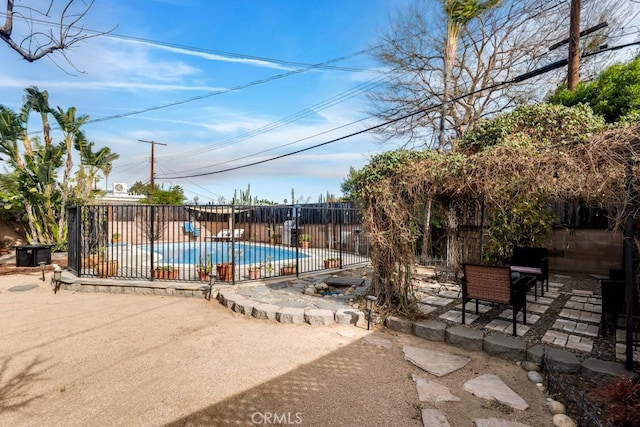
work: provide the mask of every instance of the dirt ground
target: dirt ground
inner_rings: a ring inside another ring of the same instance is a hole
[[[437,407],[446,414],[452,426],[472,426],[472,419],[497,417],[514,420],[533,426],[551,425],[551,416],[545,406],[545,395],[527,380],[525,371],[510,362],[405,335],[345,325],[324,326],[288,325],[249,318],[232,312],[213,300],[176,297],[60,292],[54,295],[48,282],[42,282],[38,273],[0,276],[0,426],[184,426],[268,425],[273,424],[313,426],[421,426],[421,409]],[[460,371],[437,379],[404,360],[402,348],[405,344],[470,356],[472,361]],[[531,406],[522,412],[478,398],[461,389],[464,381],[486,373],[496,373]],[[462,401],[433,404],[419,402],[412,376],[413,372],[445,385]],[[393,340],[390,350],[361,342],[369,332]],[[13,286],[38,286],[26,291],[9,291]],[[350,338],[338,334],[345,331],[354,333]]]

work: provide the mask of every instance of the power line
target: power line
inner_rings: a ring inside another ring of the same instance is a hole
[[[118,39],[130,40],[136,42],[174,49],[179,49],[186,50],[198,53],[210,54],[233,58],[248,60],[258,62],[262,62],[292,67],[308,67],[314,65],[309,63],[290,61],[267,57],[256,56],[219,50],[202,48],[155,40],[138,37],[121,35],[113,33],[109,33],[108,37],[112,37]],[[361,72],[367,70],[351,67],[341,67],[329,65],[318,65],[317,68],[340,71]]]
[[[247,155],[239,157],[229,160],[204,167],[191,169],[192,171],[200,169],[209,168],[226,164],[236,161],[252,157],[272,151],[277,149],[282,148],[293,145],[306,140],[344,128],[345,128],[372,118],[374,116],[368,116],[363,118],[325,131],[287,143]],[[166,177],[159,177],[159,179],[177,179],[183,177],[164,176]],[[208,173],[203,174],[208,176]],[[197,176],[203,176],[201,175],[194,175]]]
[[[167,108],[195,101],[204,99],[223,94],[236,91],[258,85],[303,73],[312,69],[318,68],[320,66],[342,61],[347,59],[367,53],[369,49],[365,49],[351,54],[329,60],[318,64],[309,65],[308,67],[298,69],[247,83],[223,90],[213,92],[208,94],[196,96],[190,98],[143,109],[130,112],[117,114],[101,118],[88,120],[85,124],[103,122],[145,113],[148,112]]]
[[[383,75],[377,77],[364,83],[362,83],[341,93],[297,112],[273,122],[239,135],[227,138],[215,144],[180,154],[176,156],[171,156],[171,159],[184,158],[199,155],[231,145],[277,129],[340,103],[361,94],[367,90],[374,89],[382,84],[388,79],[387,75],[394,71],[392,70]],[[319,133],[324,134],[325,132]]]
[[[242,59],[258,62],[262,62],[286,66],[299,67],[306,67],[314,65],[309,63],[290,61],[274,58],[251,55],[233,52],[191,46],[139,37],[101,31],[71,25],[67,28],[98,35],[103,35],[117,39],[126,40],[169,48],[186,50],[199,53],[203,53],[223,56],[231,58]],[[59,26],[60,22],[49,21],[32,17],[28,17],[13,13],[13,20],[21,20],[28,23],[36,23],[51,26]],[[341,71],[358,72],[366,71],[364,69],[349,67],[340,67],[329,65],[320,65],[316,68]],[[6,17],[6,12],[0,12],[0,16]]]
[[[437,103],[424,108],[367,128],[353,133],[291,152],[276,156],[270,158],[216,171],[182,176],[166,177],[168,179],[182,179],[213,175],[241,169],[269,162],[294,155],[350,138],[362,134],[375,130],[388,125],[435,109],[442,105]],[[529,79],[567,65],[568,61],[566,58],[538,69],[515,77],[509,80],[487,86],[451,99],[449,102],[457,101],[471,95],[509,84],[522,82]],[[636,45],[640,45],[640,42],[633,42],[626,44],[612,47],[589,53],[582,56],[590,56],[611,50],[617,50]]]

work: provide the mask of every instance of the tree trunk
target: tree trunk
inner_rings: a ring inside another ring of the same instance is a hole
[[[431,252],[431,231],[430,229],[432,205],[433,199],[429,197],[426,204],[426,211],[423,223],[423,229],[424,227],[421,254],[421,258],[423,265],[430,258]]]
[[[455,203],[454,201],[450,201],[447,205],[447,266],[450,273],[455,273],[459,267],[459,253],[458,230],[458,220]]]

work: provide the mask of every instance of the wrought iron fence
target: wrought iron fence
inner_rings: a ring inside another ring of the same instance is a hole
[[[585,390],[581,390],[576,386],[572,377],[568,375],[564,377],[554,365],[552,360],[547,351],[545,350],[542,357],[542,371],[545,378],[547,389],[550,395],[556,396],[556,399],[564,405],[566,412],[575,418],[577,426],[582,427],[614,427],[614,423],[609,419],[605,419],[603,413],[603,409],[599,402],[587,398]]]
[[[235,206],[194,205],[184,206],[146,205],[98,205],[73,207],[69,211],[69,268],[79,277],[112,277],[122,279],[208,281],[210,274],[217,275],[219,280],[233,282],[309,272],[358,264],[369,261],[369,234],[363,229],[359,213],[354,207],[344,204],[318,204],[314,205]]]

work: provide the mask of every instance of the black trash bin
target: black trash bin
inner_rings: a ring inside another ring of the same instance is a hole
[[[42,262],[49,264],[51,263],[51,249],[52,245],[36,245],[34,244],[30,245],[16,246],[16,267],[37,267]]]

